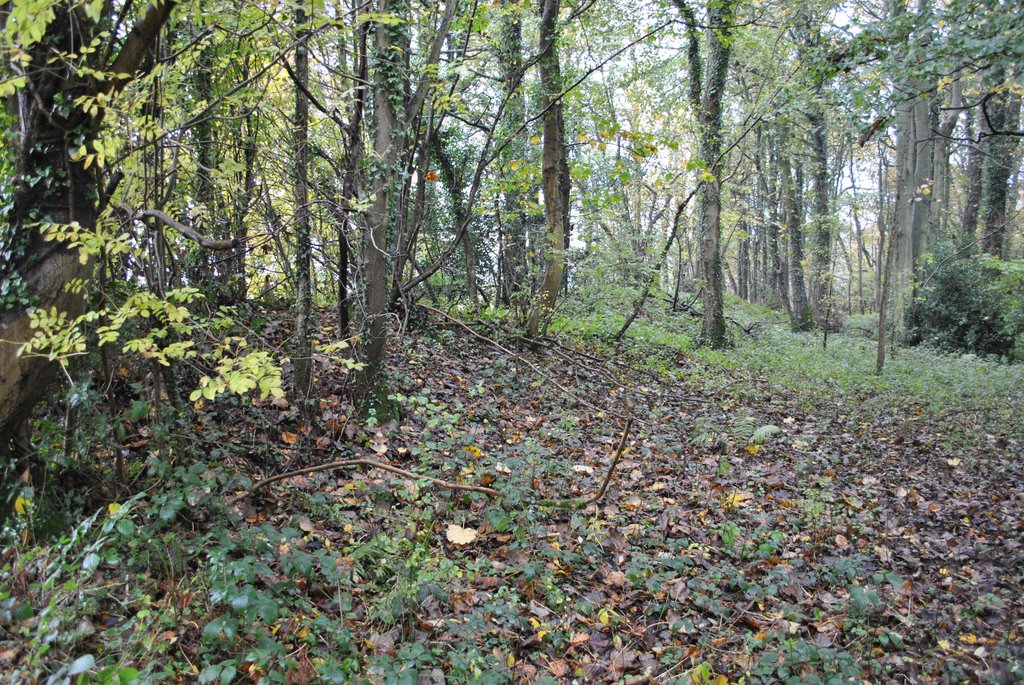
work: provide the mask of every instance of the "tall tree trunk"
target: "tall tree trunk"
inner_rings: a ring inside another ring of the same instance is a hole
[[[539,64],[543,93],[542,106],[544,110],[543,125],[542,176],[544,202],[547,220],[547,234],[548,240],[545,272],[535,304],[528,321],[527,334],[532,341],[544,333],[554,308],[558,292],[562,285],[565,259],[570,179],[565,154],[563,108],[561,97],[562,83],[558,53],[557,20],[561,0],[544,0],[540,24]]]
[[[812,249],[811,294],[811,306],[816,320],[825,326],[825,314],[832,296],[831,291],[832,282],[831,263],[832,237],[832,221],[829,198],[828,137],[826,115],[820,105],[816,104],[808,116],[811,130],[811,140],[813,163],[814,223]]]
[[[934,191],[934,173],[935,149],[930,97],[923,94],[932,92],[934,84],[918,80],[914,88],[922,93],[915,98],[913,106],[913,163],[914,167],[912,187],[914,191],[911,209],[909,264],[903,265],[910,270],[912,281],[909,301],[907,305],[907,322],[908,340],[915,343],[920,341],[917,332],[919,325],[919,288],[924,279],[924,258],[928,247]]]
[[[780,169],[783,212],[789,237],[789,252],[788,256],[793,289],[792,310],[790,317],[791,327],[797,331],[810,331],[813,327],[813,320],[811,308],[808,301],[803,268],[803,238],[801,229],[802,219],[802,203],[799,196],[802,184],[802,171],[798,176],[798,182],[793,182],[789,154],[787,150],[780,150]]]
[[[65,105],[79,95],[116,95],[137,73],[147,50],[167,21],[175,2],[148,5],[132,31],[116,38],[124,41],[115,59],[108,64],[80,64],[54,56],[75,54],[96,35],[96,27],[68,4],[57,4],[41,38],[30,45],[19,46],[32,60],[12,65],[10,69],[26,78],[26,86],[10,97],[8,111],[14,113],[17,120],[13,154],[15,161],[15,180],[11,210],[0,237],[0,246],[11,255],[0,267],[0,276],[36,307],[45,311],[55,307],[72,319],[84,310],[84,289],[69,292],[65,286],[74,279],[90,277],[91,267],[80,262],[78,251],[63,244],[43,242],[36,224],[43,219],[60,225],[76,222],[88,231],[96,227],[99,177],[84,167],[84,159],[71,159],[68,152],[95,139],[102,121],[102,113],[91,114]],[[36,401],[43,396],[58,367],[43,357],[19,357],[17,344],[0,343],[0,452],[5,448],[20,422],[29,415]],[[34,334],[23,302],[7,301],[0,308],[0,341],[28,341]],[[107,72],[110,76],[98,82],[81,65]],[[29,180],[42,174],[55,180],[46,186]],[[81,59],[91,59],[111,52],[102,48]]]
[[[402,99],[399,84],[403,83],[403,65],[392,34],[396,28],[379,22],[374,28],[374,82],[375,166],[369,191],[371,203],[366,215],[366,238],[364,246],[365,329],[363,352],[364,368],[357,374],[356,395],[358,403],[366,409],[383,408],[387,403],[384,373],[388,328],[389,256],[387,252],[390,209],[401,148],[396,131],[398,124],[396,105]],[[379,0],[381,13],[395,13],[400,4],[395,0]]]
[[[963,241],[973,240],[977,238],[977,233],[982,191],[982,171],[983,163],[982,143],[972,143],[968,151],[967,166],[965,175],[966,195],[961,220],[961,230],[960,235]],[[969,114],[967,118],[967,137],[970,139],[974,137],[975,127],[975,119],[981,119],[982,114],[979,110],[976,114]],[[982,128],[979,124],[978,129]]]
[[[1016,131],[1019,127],[1021,102],[1019,96],[1003,90],[985,98],[982,106],[992,133],[983,140],[985,156],[982,168],[981,199],[984,232],[981,242],[983,251],[997,257],[1005,257],[1007,229],[1007,203],[1017,144],[1017,137],[1001,133],[1005,131]],[[1005,75],[1001,70],[993,78],[994,84],[1001,85]]]
[[[309,76],[308,47],[309,28],[308,17],[301,5],[295,11],[295,22],[297,41],[295,56],[295,74],[297,82],[295,92],[295,110],[293,126],[294,182],[293,190],[295,207],[294,222],[296,234],[294,266],[296,281],[295,325],[291,345],[293,368],[292,396],[298,400],[308,399],[312,392],[312,377],[311,316],[312,294],[311,271],[311,251],[308,166],[308,131],[309,105],[305,92],[308,88]]]
[[[371,201],[365,216],[364,273],[365,314],[363,356],[364,367],[356,374],[355,397],[362,411],[379,410],[381,418],[391,414],[395,407],[389,398],[384,365],[386,356],[389,314],[388,310],[391,256],[388,252],[390,223],[395,211],[399,177],[404,166],[402,159],[409,141],[423,110],[430,86],[432,66],[437,64],[454,17],[456,0],[446,0],[441,17],[424,60],[425,66],[416,89],[406,98],[408,66],[405,61],[410,49],[405,31],[406,23],[392,24],[379,22],[374,25],[375,47],[373,58],[374,118],[376,127],[374,147],[375,157],[369,194]],[[377,7],[381,15],[401,15],[403,7],[401,0],[378,0]],[[398,111],[402,113],[403,126],[399,126]]]
[[[746,301],[750,301],[750,292],[749,281],[750,279],[749,238],[744,238],[739,241],[738,258],[738,265],[739,297]],[[749,234],[750,230],[750,225],[745,223],[742,229]]]
[[[963,100],[961,82],[957,81],[951,85],[950,103],[945,115],[939,119],[933,146],[933,204],[930,220],[929,234],[932,239],[938,237],[947,238],[950,212],[950,157],[949,142],[960,116]],[[940,102],[937,98],[936,105]]]
[[[341,205],[342,212],[337,230],[339,249],[338,270],[339,274],[338,299],[339,338],[348,338],[351,329],[350,310],[349,267],[351,248],[348,228],[352,222],[350,206],[359,195],[359,171],[362,147],[362,128],[368,89],[367,84],[368,72],[367,41],[369,33],[369,22],[359,22],[356,28],[354,65],[357,78],[354,90],[351,115],[348,124],[345,149],[345,168],[343,173]]]
[[[521,14],[514,0],[502,0],[503,14],[500,27],[499,48],[501,67],[502,87],[507,100],[505,117],[502,126],[506,137],[513,136],[517,137],[503,151],[500,160],[500,168],[509,172],[524,161],[527,153],[525,146],[525,129],[520,133],[516,133],[525,122],[525,107],[524,98],[520,85],[523,75]],[[526,241],[527,219],[524,208],[526,198],[517,179],[513,175],[512,182],[506,181],[502,194],[501,223],[504,230],[504,242],[499,261],[500,282],[499,299],[502,304],[519,309],[522,305],[526,273]]]
[[[701,127],[699,150],[700,158],[705,161],[712,178],[703,184],[699,193],[701,224],[701,260],[703,268],[705,289],[701,341],[714,349],[724,348],[728,342],[724,313],[722,262],[719,248],[721,228],[721,178],[724,166],[720,158],[722,154],[722,109],[730,58],[734,0],[722,0],[709,6],[707,16],[708,69],[706,82],[703,87],[701,108],[698,114]]]

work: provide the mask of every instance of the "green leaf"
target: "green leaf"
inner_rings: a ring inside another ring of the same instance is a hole
[[[68,671],[68,675],[72,676],[80,674],[90,669],[94,668],[96,664],[95,659],[92,655],[85,655],[75,660],[70,666]]]

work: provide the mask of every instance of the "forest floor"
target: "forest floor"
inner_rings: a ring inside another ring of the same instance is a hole
[[[336,358],[317,357],[319,397],[305,411],[283,400],[202,404],[187,442],[207,459],[178,469],[170,485],[110,508],[78,527],[80,534],[33,556],[4,551],[12,595],[0,594],[0,672],[121,677],[209,682],[539,683],[1014,682],[1024,681],[1024,368],[921,350],[901,351],[881,378],[873,376],[873,343],[854,333],[833,336],[829,343],[764,322],[727,352],[693,351],[685,314],[665,314],[658,325],[638,322],[627,345],[610,345],[601,321],[559,318],[547,343],[531,352],[486,319],[465,325],[434,315],[420,330],[399,338],[391,352],[391,373],[400,421],[353,420],[347,371]],[[244,496],[249,480],[341,459],[376,460],[425,477],[497,490],[494,498],[363,465],[299,474]],[[270,344],[285,340],[287,328],[267,315],[261,331]],[[608,478],[607,492],[595,503],[583,505]],[[330,340],[330,314],[320,337]]]

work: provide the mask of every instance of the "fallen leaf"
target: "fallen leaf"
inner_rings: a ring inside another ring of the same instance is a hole
[[[298,434],[290,432],[282,432],[280,436],[281,441],[286,444],[293,445],[297,443],[299,439]]]
[[[475,529],[462,527],[455,524],[448,524],[447,528],[446,537],[448,541],[456,545],[465,545],[474,541],[478,535]]]
[[[605,576],[605,582],[611,585],[620,586],[624,585],[627,579],[625,573],[618,571],[612,571]]]
[[[728,495],[722,502],[722,508],[725,509],[737,508],[742,504],[754,498],[753,495],[748,492],[737,491]]]
[[[568,673],[569,669],[568,663],[562,659],[550,661],[547,669],[556,677],[560,677],[564,676]]]

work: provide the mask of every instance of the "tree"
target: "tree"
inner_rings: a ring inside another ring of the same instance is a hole
[[[143,70],[147,51],[176,6],[172,0],[147,5],[129,33],[108,30],[133,8],[131,3],[103,3],[99,15],[70,3],[53,4],[48,23],[30,14],[27,4],[6,4],[0,17],[6,21],[12,13],[22,12],[21,22],[6,22],[5,44],[15,49],[5,70],[16,90],[8,93],[9,111],[14,112],[16,136],[10,141],[13,160],[13,186],[5,190],[9,209],[3,228],[3,244],[12,257],[5,262],[1,276],[11,284],[0,314],[0,340],[23,341],[32,337],[31,321],[25,309],[31,305],[43,311],[56,310],[74,318],[85,309],[85,290],[69,291],[65,286],[78,279],[88,279],[92,273],[90,261],[80,262],[78,250],[59,242],[44,242],[41,225],[76,226],[83,232],[94,232],[102,198],[102,178],[92,164],[97,160],[89,155],[103,122],[104,108],[86,108],[87,102],[104,102],[116,96]],[[18,424],[26,418],[56,372],[56,365],[41,358],[19,358],[17,346],[7,342],[0,344],[0,442],[6,446]],[[95,36],[100,40],[99,49],[83,54],[80,46],[89,45]]]
[[[311,260],[312,247],[310,231],[308,130],[309,106],[306,95],[309,79],[308,40],[309,36],[308,17],[303,6],[298,6],[295,11],[294,23],[297,35],[297,43],[295,55],[295,96],[293,145],[295,221],[295,255],[296,297],[295,324],[292,344],[293,380],[292,394],[296,399],[303,400],[309,398],[313,388],[312,367],[311,324],[310,320],[312,305]]]
[[[457,0],[447,0],[427,48],[421,75],[415,90],[411,90],[405,61],[410,49],[408,31],[403,15],[405,7],[401,0],[379,0],[379,14],[373,29],[375,48],[372,56],[374,101],[374,158],[368,195],[369,205],[365,217],[364,265],[365,331],[363,350],[364,366],[356,377],[356,396],[363,409],[386,409],[389,403],[384,367],[390,316],[388,309],[391,278],[389,245],[393,242],[389,230],[396,215],[395,206],[405,155],[417,149],[416,124],[423,111],[445,40],[455,15]]]
[[[702,80],[703,64],[696,38],[698,28],[694,12],[684,0],[674,0],[684,17],[689,35],[690,99],[696,111],[700,128],[699,157],[706,166],[706,173],[698,196],[701,231],[700,258],[703,276],[704,306],[701,334],[701,341],[716,350],[725,347],[728,341],[724,315],[723,276],[720,250],[722,179],[722,112],[732,41],[735,0],[723,0],[708,5],[706,35],[708,68],[706,81]]]
[[[562,288],[569,215],[569,198],[571,183],[565,149],[565,132],[562,97],[562,80],[559,60],[557,23],[561,0],[544,0],[541,11],[539,49],[539,65],[542,88],[543,134],[542,181],[547,227],[546,264],[543,279],[527,325],[527,336],[533,341],[543,334],[554,308],[558,292]]]

